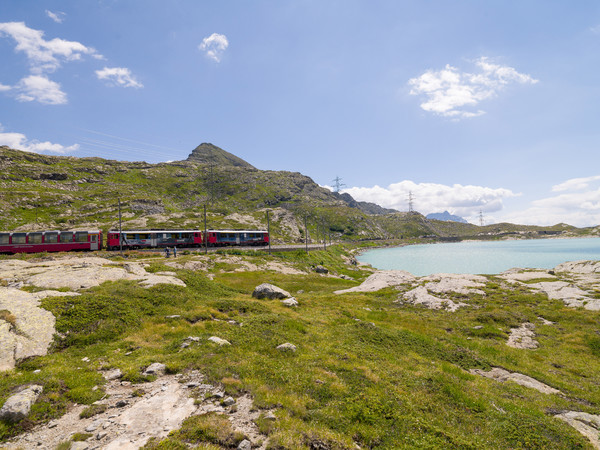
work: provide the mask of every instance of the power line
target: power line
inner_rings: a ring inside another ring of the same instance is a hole
[[[337,177],[333,180],[334,186],[334,192],[340,192],[341,189],[347,186],[343,183],[342,182],[342,178],[339,177],[339,176],[335,176]]]

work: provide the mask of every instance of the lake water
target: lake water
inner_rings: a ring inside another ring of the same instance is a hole
[[[405,270],[417,276],[423,276],[435,273],[484,274],[497,274],[513,267],[550,269],[563,262],[579,260],[600,260],[600,238],[586,238],[584,239],[548,239],[481,242],[468,242],[429,244],[368,250],[359,256],[358,260],[381,270]]]

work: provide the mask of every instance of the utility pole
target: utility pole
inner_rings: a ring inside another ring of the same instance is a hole
[[[411,190],[410,192],[409,190],[408,199],[408,203],[409,213],[412,213],[414,210],[413,205],[414,207],[414,197]]]
[[[119,222],[119,245],[120,253],[121,257],[123,257],[122,240],[123,240],[122,233],[122,223],[121,206],[120,197],[118,197],[118,202]]]
[[[304,226],[305,224],[305,247],[307,255],[309,253],[308,246],[308,236],[307,221],[307,217],[305,214]]]
[[[334,188],[334,192],[339,192],[343,187],[347,187],[346,186],[343,182],[342,184],[342,178],[338,177],[340,176],[335,176],[337,177],[333,180]]]
[[[269,255],[271,255],[271,247],[270,228],[270,223],[269,214],[269,210],[267,210],[266,213],[267,223],[268,239],[269,251]]]
[[[327,250],[326,243],[326,231],[324,222],[322,222],[322,225],[323,241],[324,248],[325,252]]]
[[[209,253],[208,252],[208,244],[207,225],[207,221],[206,204],[204,204],[204,238],[205,254]]]

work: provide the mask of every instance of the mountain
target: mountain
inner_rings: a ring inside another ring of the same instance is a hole
[[[468,223],[465,219],[459,216],[453,215],[448,212],[449,211],[445,211],[442,213],[432,213],[427,215],[426,217],[427,219],[431,219],[443,221],[449,221],[463,223]]]
[[[187,160],[156,164],[89,158],[44,155],[0,147],[0,230],[65,229],[108,229],[118,225],[119,205],[124,229],[161,228],[204,228],[204,206],[207,211],[207,227],[212,228],[267,228],[266,212],[270,212],[271,233],[274,242],[303,242],[306,223],[311,239],[322,239],[323,235],[342,240],[362,240],[429,237],[436,239],[486,238],[490,239],[509,234],[519,237],[534,237],[540,234],[565,233],[578,234],[587,232],[568,226],[541,227],[501,224],[480,227],[470,224],[430,220],[418,213],[397,212],[372,203],[358,202],[348,194],[335,193],[318,185],[309,177],[298,172],[258,170],[241,159],[211,144],[203,144],[195,148]]]
[[[204,164],[213,164],[223,166],[227,166],[242,167],[250,169],[255,169],[255,167],[242,159],[210,143],[202,143],[192,151],[192,152],[185,161],[189,161]]]

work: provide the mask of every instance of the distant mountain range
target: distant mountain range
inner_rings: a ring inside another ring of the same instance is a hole
[[[432,213],[427,215],[426,218],[429,219],[444,221],[447,221],[463,223],[468,223],[465,219],[459,216],[453,215],[448,212],[449,211],[445,211],[442,213]]]

